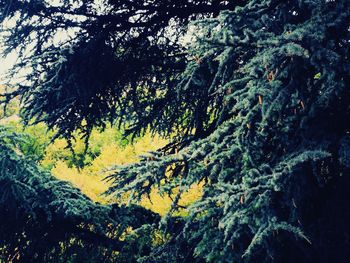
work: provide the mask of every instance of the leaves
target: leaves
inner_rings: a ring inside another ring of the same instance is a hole
[[[169,139],[170,143],[163,148],[140,157],[138,161],[113,167],[106,180],[112,185],[106,192],[120,201],[128,195],[129,205],[102,206],[94,203],[68,184],[42,176],[35,166],[18,164],[26,163],[9,137],[4,140],[5,154],[2,163],[6,180],[3,193],[10,210],[17,211],[17,201],[22,205],[26,220],[20,221],[26,233],[30,233],[26,224],[28,214],[35,215],[34,224],[36,233],[25,239],[23,247],[34,245],[36,237],[54,236],[53,241],[63,240],[68,255],[76,255],[76,247],[81,254],[89,252],[107,256],[109,261],[178,262],[287,262],[323,262],[329,259],[337,263],[349,258],[349,182],[348,172],[349,102],[349,30],[350,4],[348,0],[330,1],[179,1],[174,5],[172,1],[118,1],[111,1],[98,12],[92,4],[79,6],[63,5],[57,9],[47,2],[41,5],[34,1],[15,1],[7,13],[11,19],[17,11],[22,14],[4,42],[8,51],[31,43],[39,49],[21,57],[18,65],[32,68],[27,75],[28,83],[3,96],[5,102],[21,94],[25,105],[23,112],[28,120],[48,123],[50,128],[58,127],[58,134],[68,139],[68,145],[73,146],[72,136],[79,128],[87,146],[95,126],[106,128],[106,122],[121,124],[127,133],[137,137],[149,130]],[[134,204],[155,193],[166,194],[172,203],[162,218]],[[63,24],[65,28],[77,28],[68,44],[57,45],[47,42]],[[179,41],[192,17],[189,45],[185,48]],[[200,193],[191,203],[187,200],[191,187],[200,186]],[[3,230],[6,245],[13,240],[13,233],[7,228]],[[52,253],[60,259],[61,253],[51,248],[39,254],[44,258]],[[55,237],[61,219],[70,226]],[[159,232],[163,237],[160,242],[151,242]],[[119,155],[106,146],[106,155]],[[68,244],[73,240],[81,243],[73,248]],[[43,37],[34,40],[30,30]],[[47,225],[47,221],[53,222],[54,231]],[[9,6],[2,2],[0,6],[3,10]],[[10,254],[16,254],[14,248],[9,247]],[[110,224],[116,225],[113,233]]]

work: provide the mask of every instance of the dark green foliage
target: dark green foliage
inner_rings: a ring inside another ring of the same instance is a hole
[[[1,215],[0,226],[1,237],[0,242],[0,258],[6,262],[132,262],[148,250],[152,236],[152,225],[158,221],[158,217],[150,212],[139,207],[111,206],[103,206],[92,202],[77,189],[65,182],[57,180],[49,174],[37,168],[36,164],[23,158],[16,148],[23,138],[0,126],[0,211]],[[120,236],[129,228],[133,229],[132,234],[125,241],[121,241]],[[142,233],[148,240],[135,240],[136,233]],[[121,255],[115,253],[121,250],[125,252]],[[132,250],[135,246],[139,247],[138,251]]]
[[[167,122],[174,122],[183,127],[181,119],[186,108],[179,112],[169,113],[176,107],[172,104],[176,96],[172,87],[176,81],[178,74],[184,70],[186,63],[185,49],[179,43],[179,38],[184,35],[187,23],[195,17],[216,14],[221,10],[235,6],[236,1],[215,1],[205,0],[195,1],[183,0],[174,2],[169,0],[145,1],[124,0],[120,1],[104,1],[100,8],[91,1],[60,0],[55,6],[48,1],[18,0],[11,1],[1,0],[0,11],[3,15],[1,19],[3,25],[2,34],[6,54],[16,49],[20,50],[20,60],[8,76],[21,76],[16,72],[24,68],[34,70],[24,76],[27,81],[17,86],[17,90],[3,99],[8,100],[17,95],[21,95],[23,103],[23,114],[29,122],[34,116],[37,122],[44,121],[51,127],[58,127],[58,135],[71,139],[74,130],[79,129],[87,139],[93,126],[104,126],[106,121],[124,123],[135,134],[141,133],[150,126],[162,133],[170,131]],[[6,27],[6,20],[13,20],[14,26]]]
[[[80,128],[87,136],[93,125],[103,126],[107,119],[121,121],[137,135],[148,127],[165,135],[173,134],[177,136],[169,147],[143,157],[139,163],[116,168],[116,173],[108,178],[114,182],[109,193],[119,196],[129,193],[134,201],[156,186],[163,192],[170,192],[177,186],[180,193],[175,197],[172,211],[160,221],[159,228],[166,237],[166,241],[145,249],[138,243],[117,248],[120,257],[127,260],[131,254],[141,262],[346,262],[350,260],[350,213],[349,204],[350,140],[349,136],[350,70],[349,58],[350,50],[350,2],[346,0],[331,1],[319,0],[252,0],[236,2],[241,5],[235,8],[234,1],[178,1],[175,6],[169,1],[129,1],[109,1],[111,9],[92,14],[92,5],[44,8],[35,1],[12,1],[12,6],[0,5],[9,17],[17,10],[23,15],[4,43],[11,49],[17,44],[25,46],[30,39],[21,23],[28,24],[35,14],[41,14],[39,19],[29,25],[44,39],[38,45],[39,51],[26,58],[22,56],[23,65],[31,65],[35,71],[27,75],[30,85],[23,85],[12,95],[21,94],[25,102],[24,110],[28,119],[34,117],[60,129],[59,134],[69,138],[73,130]],[[172,213],[181,208],[177,203],[182,192],[199,182],[205,182],[203,197],[188,208],[189,215],[183,218],[174,217]],[[49,30],[50,25],[56,30],[62,22],[65,28],[77,26],[79,34],[70,42],[60,48],[51,45],[45,50],[46,37],[52,35]],[[184,27],[195,14],[202,18],[192,24],[194,35],[189,49],[185,50],[176,39],[184,32]],[[86,218],[86,210],[66,209],[54,211],[75,211],[73,218],[77,217],[100,226],[105,217],[98,214],[108,208],[84,203],[84,207],[92,206],[99,211],[95,216]],[[149,241],[152,223],[146,220],[140,222],[139,239]],[[172,32],[174,40],[170,41],[165,32],[171,17],[179,30]],[[136,11],[146,9],[146,16],[138,22],[128,20]],[[74,15],[81,12],[84,19],[74,19]],[[53,14],[63,13],[71,14],[59,17]],[[24,2],[31,8],[21,7]],[[43,210],[52,211],[50,205]],[[131,213],[125,213],[125,221]]]
[[[180,192],[188,189],[192,183],[205,181],[203,198],[187,209],[190,213],[181,229],[176,232],[169,230],[175,241],[165,244],[172,249],[156,250],[150,255],[149,262],[164,262],[173,252],[180,250],[184,241],[188,242],[193,250],[183,251],[174,261],[186,261],[186,253],[191,253],[198,261],[219,262],[347,262],[350,258],[349,193],[348,188],[350,183],[348,158],[349,140],[349,100],[350,2],[345,1],[249,1],[246,6],[223,12],[216,18],[200,20],[194,23],[196,39],[190,50],[190,55],[198,57],[200,61],[190,63],[177,90],[184,100],[190,101],[199,95],[205,101],[203,114],[209,116],[206,125],[214,125],[213,132],[205,138],[191,143],[177,154],[164,156],[160,153],[145,157],[139,164],[117,168],[111,193],[121,194],[132,189],[137,189],[134,195],[138,197],[150,191],[150,185],[157,185],[166,192],[170,185],[180,187]],[[178,167],[164,185],[165,169],[174,164]],[[169,226],[165,218],[162,226]],[[174,210],[178,209],[175,198]]]

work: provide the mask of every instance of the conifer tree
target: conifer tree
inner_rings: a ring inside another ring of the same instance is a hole
[[[0,259],[4,262],[116,262],[133,262],[148,251],[152,237],[151,226],[159,221],[159,216],[138,206],[132,206],[126,207],[121,205],[105,206],[95,203],[82,194],[78,189],[72,187],[69,183],[57,180],[53,176],[39,168],[33,161],[26,159],[19,151],[19,144],[26,138],[4,127],[0,127],[0,211],[1,215],[0,224]],[[119,238],[127,233],[129,227],[135,232],[123,241]],[[141,234],[145,237],[142,241],[136,237]],[[116,251],[124,251],[118,255]]]
[[[173,229],[174,220],[170,215],[163,219],[160,226],[172,236],[169,242],[151,252],[148,262],[167,262],[175,257],[175,262],[186,261],[189,254],[199,261],[221,262],[346,262],[349,258],[349,199],[349,127],[349,95],[350,1],[268,1],[248,1],[245,6],[222,12],[217,17],[199,20],[194,23],[194,39],[188,54],[199,59],[189,63],[176,88],[180,101],[196,101],[196,96],[200,97],[202,104],[196,109],[201,120],[205,120],[204,125],[196,128],[207,132],[204,138],[194,140],[174,154],[155,153],[146,157],[138,164],[117,168],[115,175],[110,178],[115,182],[110,192],[119,195],[132,190],[132,195],[139,198],[155,185],[164,191],[172,191],[176,186],[179,191],[178,196],[174,198],[173,212],[182,208],[176,203],[180,194],[199,182],[205,182],[203,198],[188,208],[189,214],[180,225]]]
[[[10,92],[3,99],[7,101],[21,94],[23,105],[23,115],[28,121],[35,117],[37,122],[44,121],[52,128],[58,128],[58,135],[70,140],[74,130],[78,129],[88,138],[93,126],[105,127],[106,121],[124,123],[128,122],[128,128],[136,135],[144,132],[146,126],[150,125],[163,133],[167,130],[167,121],[175,121],[180,117],[176,115],[162,114],[164,108],[168,108],[175,95],[169,87],[173,86],[177,75],[183,71],[186,65],[186,53],[180,42],[189,21],[198,17],[211,16],[218,14],[220,10],[231,8],[242,1],[200,0],[180,0],[175,2],[170,0],[143,1],[125,0],[85,1],[67,0],[53,1],[19,0],[1,0],[0,5],[1,36],[5,55],[14,51],[19,54],[18,62],[10,72],[8,78],[21,79],[20,86],[17,82],[16,91]]]
[[[92,12],[92,3],[45,8],[36,1],[12,1],[12,5],[0,5],[6,18],[22,14],[16,28],[8,29],[5,44],[10,50],[18,46],[27,46],[32,37],[44,42],[37,44],[38,52],[26,57],[22,55],[21,65],[31,65],[33,70],[26,74],[29,85],[24,84],[11,94],[5,95],[6,100],[21,94],[25,102],[24,113],[29,120],[34,117],[60,129],[58,134],[70,138],[72,131],[80,127],[87,136],[92,126],[102,126],[106,120],[120,121],[136,135],[147,129],[173,138],[173,142],[163,149],[143,157],[139,163],[115,168],[115,173],[108,178],[114,183],[108,193],[119,197],[129,194],[131,200],[138,200],[157,186],[161,192],[175,195],[171,211],[158,222],[154,215],[145,218],[138,226],[149,231],[139,233],[139,239],[150,237],[152,231],[160,231],[166,238],[137,255],[141,244],[128,245],[125,250],[116,248],[120,256],[133,254],[132,260],[144,262],[347,262],[350,258],[349,192],[350,146],[349,130],[350,42],[350,4],[348,0],[329,1],[323,0],[249,0],[241,1],[145,1],[108,1],[101,14]],[[46,42],[63,24],[65,28],[81,28],[71,42],[61,48]],[[178,200],[192,185],[204,182],[202,199],[187,207],[179,206]],[[188,49],[184,49],[177,40],[191,18],[197,18],[191,25],[192,39]],[[175,212],[186,209],[188,216],[176,217]],[[138,214],[124,213],[125,218],[138,218]],[[176,36],[162,42],[168,34]],[[74,210],[80,217],[85,211]],[[174,24],[179,31],[169,29]],[[103,219],[93,217],[99,224]],[[53,31],[48,30],[51,24],[55,26]],[[138,207],[130,206],[124,212]]]

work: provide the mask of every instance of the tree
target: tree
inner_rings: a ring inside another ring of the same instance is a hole
[[[50,16],[50,24],[39,19],[35,29],[45,28],[38,36],[52,36],[47,27],[59,23],[89,25],[79,32],[58,57],[57,48],[39,44],[39,56],[31,56],[29,60],[34,70],[27,74],[28,80],[36,79],[37,83],[26,86],[22,85],[6,98],[21,94],[27,102],[24,112],[29,120],[33,117],[59,127],[62,135],[69,138],[73,130],[80,127],[87,135],[92,126],[101,125],[109,118],[123,123],[136,135],[148,128],[175,139],[169,146],[145,156],[139,163],[116,168],[115,174],[109,177],[113,184],[108,193],[118,196],[129,194],[132,201],[150,193],[153,187],[158,187],[160,192],[178,193],[173,202],[172,211],[159,222],[159,229],[166,238],[136,258],[141,262],[345,262],[349,260],[349,192],[350,144],[348,119],[349,115],[349,98],[350,4],[348,0],[328,1],[309,1],[251,0],[247,1],[180,1],[174,5],[167,1],[143,2],[131,1],[124,5],[116,1],[109,1],[101,15],[91,15],[92,3],[76,7],[52,7],[66,10],[66,15],[61,18]],[[204,182],[202,199],[187,207],[178,206],[178,200],[190,186],[200,182]],[[192,25],[193,37],[189,49],[184,49],[176,39],[194,14],[197,19]],[[26,45],[19,25],[9,33],[6,45],[13,48],[16,38]],[[170,31],[168,41],[162,42],[168,35],[160,31],[168,29],[170,18],[177,18],[173,22],[180,31]],[[109,24],[118,42],[108,42],[104,33]],[[32,21],[33,13],[17,7],[24,15],[21,21]],[[122,23],[105,22],[112,17],[134,24],[131,28]],[[70,8],[74,8],[73,16],[83,11],[89,15],[83,19],[73,19]],[[176,218],[173,213],[185,208],[190,215]],[[137,29],[139,25],[150,29],[145,37]],[[125,14],[139,14],[140,18],[123,20]],[[157,10],[154,14],[146,11],[145,18],[134,10]],[[155,225],[145,221],[144,225],[154,230]],[[154,23],[159,17],[165,23]],[[35,14],[43,12],[38,6]],[[113,46],[105,43],[122,43]],[[12,1],[18,5],[24,2]]]
[[[0,127],[0,158],[1,162],[0,177],[0,211],[2,215],[0,222],[0,231],[1,235],[0,244],[1,249],[0,258],[6,262],[78,262],[82,260],[86,262],[127,262],[126,257],[132,261],[149,249],[146,242],[135,239],[137,233],[143,233],[145,237],[151,239],[152,235],[146,225],[159,222],[159,216],[140,207],[132,206],[127,208],[121,205],[105,206],[93,202],[79,191],[66,182],[60,181],[38,167],[34,162],[19,155],[19,145],[24,138],[5,128]],[[132,228],[136,234],[129,235],[127,240],[120,241],[120,236],[125,235],[128,228]],[[119,255],[114,252],[123,250],[123,254]],[[129,249],[137,245],[138,251]]]
[[[202,96],[208,101],[209,119],[214,126],[211,133],[203,139],[195,140],[176,154],[163,156],[161,152],[144,158],[140,163],[117,169],[115,175],[110,178],[115,182],[110,192],[118,195],[136,189],[132,194],[138,198],[150,191],[152,184],[166,191],[176,186],[185,192],[192,184],[205,181],[204,194],[201,200],[186,209],[191,213],[177,230],[171,229],[171,213],[161,224],[172,237],[169,242],[150,255],[150,262],[166,262],[169,258],[178,256],[175,261],[185,261],[188,254],[195,256],[198,261],[217,262],[328,262],[349,260],[349,209],[347,205],[349,180],[349,127],[346,121],[349,117],[349,28],[350,6],[348,1],[250,1],[245,6],[223,12],[218,17],[195,21],[195,37],[190,54],[201,59],[189,64],[177,89],[183,99],[191,100],[195,96]],[[170,167],[176,167],[170,175],[164,176]],[[180,209],[175,198],[173,208]]]
[[[104,1],[99,5],[92,0],[84,1],[61,0],[54,4],[49,1],[1,1],[0,9],[2,14],[2,35],[5,55],[15,50],[19,53],[19,61],[10,73],[8,77],[21,76],[24,68],[31,72],[26,72],[21,84],[16,83],[16,91],[7,93],[5,100],[21,95],[23,102],[23,113],[28,121],[35,117],[37,122],[44,121],[51,127],[59,128],[58,135],[70,139],[74,130],[79,129],[88,138],[94,125],[104,127],[106,121],[128,123],[128,128],[136,135],[142,133],[148,125],[162,133],[168,132],[167,121],[175,122],[183,128],[181,119],[184,113],[175,111],[171,115],[163,113],[164,109],[174,109],[175,105],[170,105],[176,95],[171,88],[186,64],[186,55],[179,41],[185,32],[186,26],[190,20],[197,17],[215,15],[221,10],[231,8],[242,1],[201,0],[197,1],[182,0],[177,2],[160,0],[154,1],[112,0]],[[198,117],[193,117],[191,122],[200,122]],[[200,124],[193,123],[190,128]]]

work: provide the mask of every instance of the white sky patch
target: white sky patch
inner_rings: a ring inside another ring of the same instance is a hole
[[[8,71],[9,70],[13,67],[17,60],[18,56],[19,55],[15,52],[10,53],[8,56],[4,58],[0,58],[0,85],[3,85],[5,81],[5,76]]]

